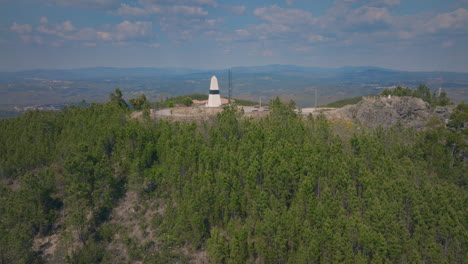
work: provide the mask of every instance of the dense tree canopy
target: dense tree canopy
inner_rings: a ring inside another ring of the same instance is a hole
[[[142,110],[146,108],[149,108],[149,103],[147,100],[146,96],[143,93],[141,96],[137,98],[133,98],[129,101],[131,105],[132,105],[135,110]]]
[[[0,263],[40,263],[45,260],[74,263],[127,263],[133,261],[148,263],[182,263],[204,256],[211,263],[462,263],[467,259],[467,140],[462,124],[466,124],[466,104],[461,104],[454,113],[449,129],[437,120],[432,120],[423,133],[401,127],[371,130],[361,127],[347,127],[327,121],[323,116],[303,118],[294,111],[294,103],[284,104],[277,99],[270,102],[271,114],[263,119],[248,119],[235,106],[229,107],[210,120],[197,123],[128,119],[129,110],[120,103],[117,90],[108,104],[93,104],[88,107],[73,106],[58,112],[31,111],[20,117],[0,121]],[[37,246],[39,238],[58,236],[58,243],[52,257],[45,258],[44,250]],[[118,214],[124,200],[129,201],[130,193],[136,193],[137,199],[123,215]],[[131,219],[124,218],[133,211],[138,217]],[[147,232],[137,237],[136,230]]]
[[[110,101],[110,103],[112,103],[124,108],[128,107],[128,106],[124,99],[123,100],[123,95],[121,90],[120,88],[116,88],[114,93],[112,93],[109,95]],[[146,97],[143,98],[146,99]]]

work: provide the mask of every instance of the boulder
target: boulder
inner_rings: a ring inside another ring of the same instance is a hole
[[[341,119],[362,125],[371,128],[375,128],[379,126],[386,128],[393,126],[399,123],[406,126],[410,126],[420,130],[424,129],[425,125],[433,116],[437,116],[442,122],[446,123],[454,106],[437,107],[433,110],[428,103],[419,98],[411,97],[374,97],[368,98],[364,97],[362,101],[354,105],[349,105],[326,114],[331,119]]]

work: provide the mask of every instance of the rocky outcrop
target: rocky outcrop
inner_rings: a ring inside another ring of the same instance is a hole
[[[410,126],[420,130],[424,129],[425,125],[433,116],[437,116],[442,122],[446,123],[454,106],[437,107],[432,110],[429,104],[418,98],[410,97],[364,97],[362,101],[354,105],[349,105],[339,109],[327,113],[328,118],[334,120],[340,119],[348,121],[368,127],[373,128],[380,126],[387,128],[395,125],[399,123],[406,126]]]

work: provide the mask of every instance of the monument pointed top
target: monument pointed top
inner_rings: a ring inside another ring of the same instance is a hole
[[[210,90],[219,90],[218,81],[216,77],[217,76],[212,76],[210,84]]]

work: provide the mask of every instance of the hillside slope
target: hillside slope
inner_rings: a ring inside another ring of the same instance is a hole
[[[130,110],[117,102],[80,107],[75,106],[56,112],[31,111],[18,118],[0,120],[0,253],[1,263],[464,263],[467,255],[466,201],[468,180],[467,169],[467,134],[464,126],[468,121],[468,108],[463,104],[457,108],[449,130],[440,122],[435,122],[424,132],[399,126],[389,129],[368,130],[362,127],[343,126],[345,137],[337,136],[337,127],[322,116],[304,118],[294,111],[294,105],[273,100],[268,117],[260,119],[242,118],[242,114],[237,108],[227,108],[205,122],[168,122],[144,117],[140,120],[129,119]]]

